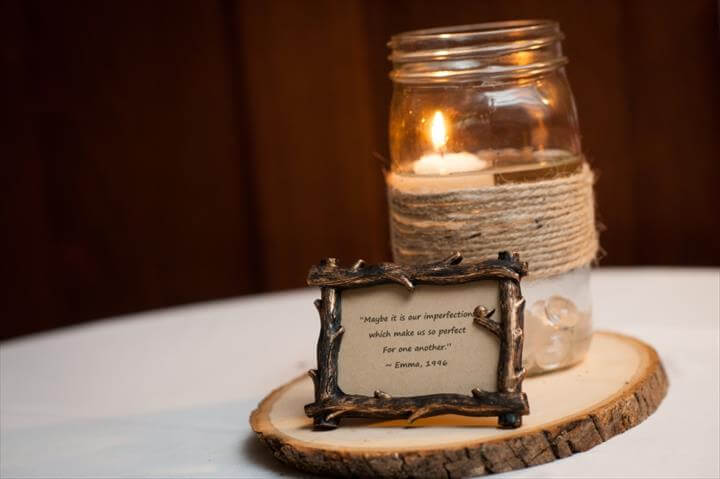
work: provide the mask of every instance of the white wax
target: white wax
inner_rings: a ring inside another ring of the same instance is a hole
[[[436,153],[428,154],[424,155],[413,164],[413,172],[418,175],[443,175],[481,170],[487,167],[487,162],[476,155],[468,152],[459,152],[457,153],[446,153],[442,154]]]
[[[426,154],[414,162],[412,174],[398,174],[391,171],[387,177],[388,186],[406,193],[417,194],[428,194],[443,193],[451,191],[471,189],[494,185],[494,174],[482,171],[491,163],[489,161],[469,152]]]

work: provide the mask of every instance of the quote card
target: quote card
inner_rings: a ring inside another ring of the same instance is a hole
[[[473,322],[473,311],[479,304],[497,311],[492,319],[499,318],[499,289],[497,281],[477,281],[471,283],[452,285],[418,285],[412,293],[396,283],[342,291],[341,310],[341,323],[344,329],[338,360],[338,385],[344,393],[372,396],[377,389],[396,397],[446,393],[470,395],[473,388],[497,392],[497,372],[499,357],[499,343],[497,338]]]

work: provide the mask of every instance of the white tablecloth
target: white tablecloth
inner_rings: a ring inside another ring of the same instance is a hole
[[[313,302],[318,292],[308,289],[213,302],[144,313],[11,341],[0,344],[0,478],[41,477],[144,477],[267,477],[299,474],[275,461],[254,436],[247,423],[250,412],[268,391],[312,367],[319,323]],[[587,452],[549,464],[507,474],[512,477],[720,477],[719,455],[720,270],[714,269],[602,269],[594,272],[593,283],[596,328],[611,329],[638,337],[655,346],[663,360],[671,383],[669,393],[657,412],[639,426]],[[2,318],[19,322],[24,318]]]

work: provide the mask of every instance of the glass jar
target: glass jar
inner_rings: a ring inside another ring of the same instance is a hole
[[[468,250],[497,247],[496,252],[506,248],[502,238],[523,237],[522,241],[533,240],[535,232],[527,233],[527,222],[518,222],[516,218],[532,218],[541,233],[546,218],[549,225],[553,212],[526,213],[531,206],[505,197],[502,210],[485,208],[505,186],[551,188],[539,198],[552,197],[566,182],[582,174],[592,175],[582,156],[576,108],[563,66],[568,62],[561,49],[562,34],[556,21],[533,20],[490,23],[414,31],[393,36],[390,42],[394,86],[389,125],[391,160],[387,178],[394,260],[399,263],[416,263],[440,259],[456,249],[467,255]],[[569,202],[563,216],[577,222],[555,230],[553,242],[565,235],[568,242],[582,228],[584,251],[580,263],[569,261],[555,269],[535,270],[530,253],[530,275],[521,285],[526,299],[524,364],[530,373],[553,370],[581,362],[589,346],[592,330],[589,284],[589,264],[597,248],[592,204],[589,211],[575,211]],[[504,236],[482,243],[488,229],[487,215],[493,215]],[[456,199],[456,210],[443,200],[449,198]],[[522,260],[529,260],[521,246],[519,252]],[[478,217],[483,226],[472,230]],[[489,200],[466,200],[486,195]],[[592,180],[587,191],[592,202]],[[489,259],[470,255],[469,260]]]

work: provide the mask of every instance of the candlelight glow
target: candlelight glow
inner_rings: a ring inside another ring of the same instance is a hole
[[[430,131],[431,140],[435,149],[438,150],[442,149],[445,145],[447,141],[447,134],[443,115],[440,111],[436,111],[433,118]]]

